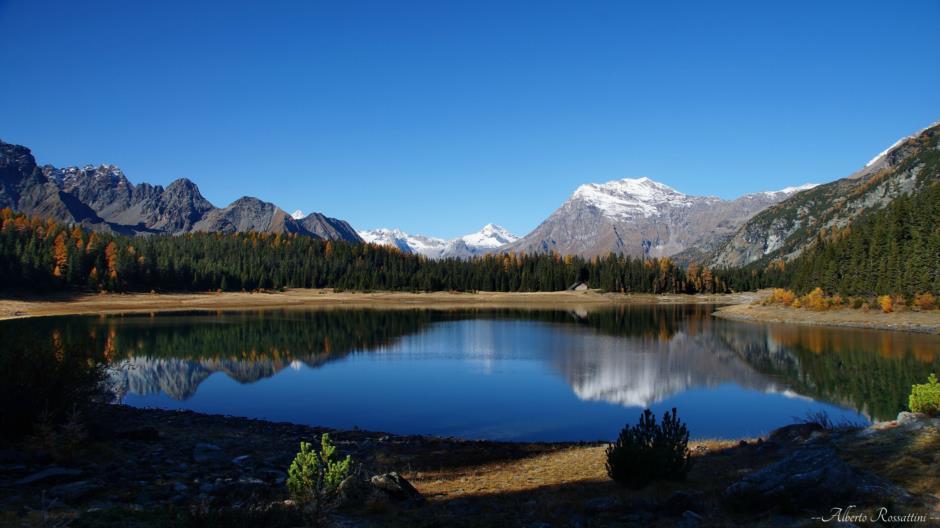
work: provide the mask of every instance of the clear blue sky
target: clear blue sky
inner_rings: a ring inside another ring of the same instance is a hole
[[[180,176],[195,180],[209,200],[220,207],[243,195],[255,195],[289,210],[320,211],[349,220],[356,228],[391,227],[445,237],[461,235],[494,221],[522,235],[537,225],[581,183],[647,175],[687,193],[728,196],[845,176],[895,140],[940,118],[940,1],[878,2],[523,2],[497,1],[359,2],[181,2],[0,0],[0,139],[30,146],[41,163],[58,165],[116,163],[132,181],[165,184]]]

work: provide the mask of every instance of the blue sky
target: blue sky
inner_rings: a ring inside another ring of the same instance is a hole
[[[243,195],[255,195],[289,210],[320,211],[349,220],[356,228],[390,227],[445,237],[467,233],[494,221],[521,235],[535,227],[581,183],[647,175],[687,193],[728,196],[845,176],[894,141],[940,118],[940,1],[889,2],[513,2],[507,1],[337,2],[165,2],[0,0],[0,139],[30,146],[41,163],[64,165],[108,162],[120,165],[132,181],[165,184],[180,176],[195,180],[208,199],[220,207]]]

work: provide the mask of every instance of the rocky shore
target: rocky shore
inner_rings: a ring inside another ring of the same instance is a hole
[[[940,523],[940,420],[904,413],[899,420],[862,429],[838,428],[816,423],[795,424],[778,430],[765,438],[723,442],[691,441],[695,463],[687,481],[659,483],[639,491],[624,490],[605,478],[602,444],[504,443],[352,431],[330,432],[341,455],[351,454],[358,468],[326,523],[337,526],[606,526],[814,525],[813,517],[830,515],[830,509],[852,505],[859,510],[924,515],[925,526]],[[305,522],[298,507],[287,498],[286,470],[301,440],[314,440],[326,430],[297,425],[175,411],[146,410],[108,404],[87,421],[87,439],[69,456],[24,446],[6,446],[0,453],[0,525],[115,526],[299,526]]]

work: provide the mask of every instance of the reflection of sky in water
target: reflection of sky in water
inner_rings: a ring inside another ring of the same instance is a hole
[[[738,437],[762,434],[812,412],[826,411],[833,420],[865,420],[859,413],[797,395],[784,380],[768,378],[746,362],[728,342],[740,339],[775,363],[793,361],[763,326],[721,325],[722,333],[712,330],[680,331],[670,336],[624,337],[607,335],[582,326],[521,320],[472,319],[435,323],[384,346],[357,352],[314,368],[296,360],[265,368],[253,363],[256,382],[240,383],[218,370],[231,370],[239,365],[205,364],[182,360],[131,359],[134,368],[126,370],[127,404],[192,410],[346,428],[355,427],[393,432],[520,440],[579,440],[612,439],[626,422],[634,422],[645,405],[660,414],[675,405],[695,437]],[[188,397],[182,400],[169,397],[165,392]]]

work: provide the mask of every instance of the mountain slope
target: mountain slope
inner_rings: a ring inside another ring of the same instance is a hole
[[[0,208],[9,208],[42,216],[95,229],[110,230],[108,225],[88,206],[60,189],[56,182],[45,175],[37,165],[29,149],[18,145],[8,144],[0,141]]]
[[[554,252],[587,256],[604,255],[611,252],[633,256],[661,257],[674,255],[693,247],[706,249],[716,247],[749,218],[765,208],[786,198],[801,188],[791,188],[779,191],[749,194],[734,200],[723,200],[717,197],[686,195],[648,178],[618,180],[600,184],[588,184],[578,187],[571,197],[531,233],[518,241],[507,246],[502,250],[530,253]]]
[[[56,168],[48,165],[38,168],[29,148],[0,141],[0,206],[66,223],[80,224],[92,229],[130,234],[180,234],[194,231],[235,232],[253,230],[278,233],[297,233],[309,236],[362,242],[347,222],[316,213],[300,218],[293,218],[273,204],[249,197],[244,197],[221,209],[215,207],[202,196],[196,184],[185,178],[176,180],[166,187],[144,183],[133,185],[115,165]]]
[[[848,177],[801,192],[756,215],[745,224],[724,244],[704,260],[711,265],[721,267],[733,267],[775,258],[792,259],[811,246],[819,235],[842,229],[865,212],[881,208],[900,196],[919,192],[940,178],[937,161],[939,122],[916,134],[903,139],[872,160],[861,170]]]

